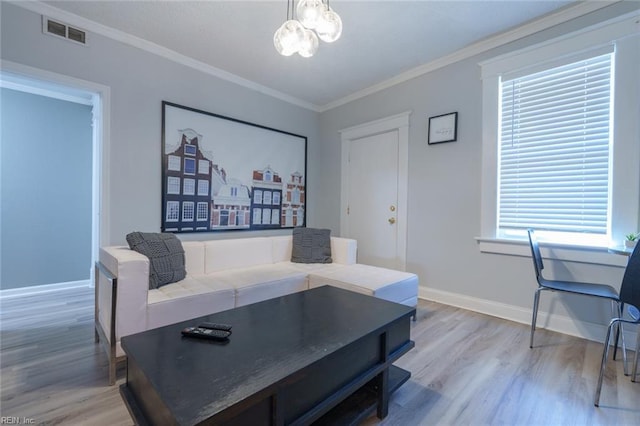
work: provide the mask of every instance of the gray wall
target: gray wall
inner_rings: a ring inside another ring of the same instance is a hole
[[[475,238],[480,236],[482,144],[482,86],[479,62],[512,51],[546,40],[636,9],[638,4],[625,3],[612,6],[575,20],[445,67],[322,113],[320,122],[322,151],[319,156],[328,167],[320,196],[327,202],[317,207],[316,215],[322,219],[322,226],[340,229],[339,198],[330,196],[340,192],[340,130],[363,123],[411,110],[409,137],[409,161],[407,270],[419,274],[422,295],[431,289],[445,291],[456,295],[453,299],[462,306],[481,305],[490,309],[508,307],[523,314],[521,318],[529,318],[536,283],[530,258],[524,257],[481,253]],[[609,312],[607,306],[583,298],[544,295],[541,310],[603,325]],[[547,262],[548,273],[566,278],[619,285],[623,268],[609,266],[575,263]],[[459,113],[458,142],[428,146],[426,138],[428,117],[454,111]],[[639,143],[636,137],[619,143]],[[638,170],[629,172],[629,176],[637,176]]]
[[[310,225],[327,227],[340,234],[340,129],[411,110],[409,155],[408,270],[419,273],[422,289],[442,290],[466,298],[489,301],[492,306],[504,305],[530,312],[534,283],[530,258],[481,253],[474,238],[480,235],[481,123],[481,87],[479,61],[552,38],[637,8],[636,2],[622,2],[584,17],[454,64],[320,114],[297,107],[109,39],[92,35],[90,47],[81,47],[41,34],[39,15],[2,2],[2,58],[19,63],[102,84],[111,87],[111,110],[110,205],[103,210],[110,227],[109,243],[123,243],[125,234],[133,230],[154,231],[160,228],[160,101],[165,100],[308,136],[308,221]],[[459,111],[459,142],[430,146],[426,144],[427,117],[453,111]],[[622,268],[575,263],[548,265],[552,271],[568,277],[603,282],[620,283]],[[556,304],[543,303],[542,309],[569,315],[580,320],[603,324],[605,313],[590,301],[555,296]]]
[[[91,107],[51,98],[2,88],[0,92],[1,190],[1,264],[0,289],[6,289],[89,279],[91,265],[92,147]]]
[[[314,159],[316,152],[318,115],[314,112],[237,85],[147,52],[96,34],[90,34],[89,46],[80,46],[42,33],[40,15],[11,4],[1,2],[1,45],[0,52],[2,59],[108,86],[111,90],[110,151],[109,166],[110,204],[103,208],[103,219],[108,221],[109,233],[101,244],[126,244],[125,235],[133,231],[159,231],[161,215],[161,104],[163,100],[306,136],[308,137],[308,193],[307,220],[310,225],[317,221],[314,208],[319,199],[315,196],[315,189],[320,183],[320,171]],[[238,237],[238,232],[215,234],[217,238]],[[184,234],[184,238],[210,238],[212,235]]]

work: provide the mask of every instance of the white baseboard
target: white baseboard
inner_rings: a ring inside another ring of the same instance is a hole
[[[531,324],[532,310],[520,307],[445,291],[424,287],[419,287],[419,298],[436,302],[512,321],[529,325]],[[607,325],[597,324],[578,320],[565,316],[538,311],[537,328],[542,328],[602,343],[606,335]],[[635,348],[636,338],[637,333],[635,327],[631,326],[625,330],[625,340],[628,348]]]
[[[0,299],[5,298],[26,296],[40,293],[64,290],[81,287],[88,287],[92,286],[92,281],[89,279],[85,280],[81,280],[69,282],[42,285],[0,290]]]

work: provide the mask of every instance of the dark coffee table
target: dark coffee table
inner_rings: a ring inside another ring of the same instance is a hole
[[[132,416],[138,424],[179,425],[217,424],[244,425],[259,425],[356,424],[376,411],[379,418],[387,416],[389,395],[410,377],[410,373],[391,364],[415,346],[410,339],[410,317],[416,313],[413,308],[329,286],[325,286],[229,310],[122,338],[122,346],[127,355],[127,381],[120,390]],[[231,324],[234,332],[227,344],[182,337],[180,330],[206,321]]]

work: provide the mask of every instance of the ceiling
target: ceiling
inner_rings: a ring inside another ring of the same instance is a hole
[[[232,74],[291,100],[314,109],[320,110],[404,73],[444,57],[468,46],[568,6],[575,1],[536,0],[489,1],[485,0],[409,1],[382,1],[330,0],[331,7],[343,18],[342,38],[331,44],[322,42],[316,55],[311,58],[279,56],[272,43],[274,31],[286,20],[287,0],[271,1],[148,1],[45,1],[48,5],[158,45],[226,73]]]

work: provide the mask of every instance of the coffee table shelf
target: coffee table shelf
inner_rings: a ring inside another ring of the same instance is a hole
[[[354,426],[359,424],[375,412],[378,404],[375,380],[372,380],[331,410],[312,425],[316,426],[333,426],[338,424],[342,426]],[[389,369],[389,394],[393,393],[410,378],[412,373],[393,365]]]

